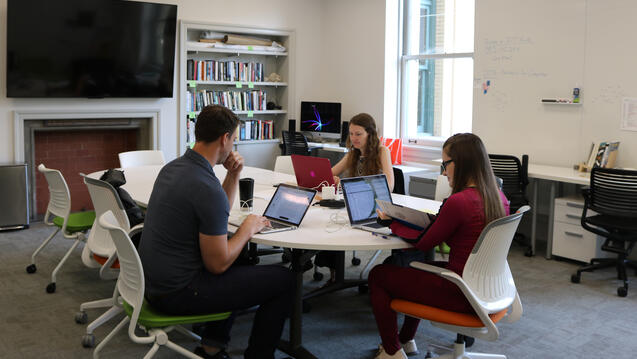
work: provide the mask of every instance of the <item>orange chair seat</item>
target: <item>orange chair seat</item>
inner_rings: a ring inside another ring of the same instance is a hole
[[[455,312],[442,309],[408,301],[399,299],[394,299],[391,303],[391,308],[395,311],[411,316],[428,320],[435,322],[464,327],[473,327],[478,328],[486,326],[477,315],[473,314]],[[505,309],[499,312],[488,315],[494,323],[499,322],[505,315],[508,309]]]
[[[93,256],[94,260],[95,260],[102,265],[104,265],[108,259],[107,257],[100,256],[94,253],[93,252]],[[112,265],[111,268],[119,269],[120,267],[120,265],[118,259],[116,259]]]

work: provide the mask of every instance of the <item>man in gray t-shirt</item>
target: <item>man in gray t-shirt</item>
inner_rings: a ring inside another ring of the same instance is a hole
[[[244,358],[273,358],[276,345],[279,341],[285,320],[292,305],[295,286],[295,276],[286,268],[279,266],[243,266],[234,263],[249,239],[269,223],[265,216],[249,215],[232,237],[228,239],[227,228],[229,210],[236,195],[243,159],[238,153],[232,151],[239,121],[236,115],[223,106],[208,106],[199,114],[195,127],[196,144],[182,156],[164,166],[156,179],[148,206],[139,252],[145,272],[146,298],[155,309],[173,315],[204,314],[239,310],[259,305]],[[205,358],[230,358],[225,351],[234,315],[225,321],[206,323],[202,330],[202,347],[196,348],[195,353]],[[222,184],[216,176],[212,167],[216,164],[223,164],[228,171]]]

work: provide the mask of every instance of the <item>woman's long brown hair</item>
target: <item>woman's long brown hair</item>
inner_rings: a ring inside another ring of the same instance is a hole
[[[372,175],[380,173],[382,166],[380,160],[380,156],[379,152],[380,148],[380,141],[378,136],[375,122],[372,116],[366,113],[361,113],[356,115],[350,120],[349,125],[356,125],[364,128],[368,135],[367,141],[365,147],[366,156],[363,165],[363,171],[362,175]],[[347,144],[346,144],[349,149],[349,160],[347,166],[349,172],[349,176],[353,177],[358,176],[357,168],[361,155],[361,151],[353,147],[348,134]]]
[[[473,182],[483,201],[485,218],[485,224],[505,215],[504,209],[495,177],[493,173],[485,146],[479,137],[470,133],[456,134],[447,139],[443,146],[443,151],[453,160],[454,166],[453,184],[452,193],[457,193],[467,188],[469,183]]]

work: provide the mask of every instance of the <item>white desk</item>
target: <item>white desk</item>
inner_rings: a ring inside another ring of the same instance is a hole
[[[150,198],[155,180],[159,172],[163,166],[159,165],[152,165],[127,168],[123,169],[126,180],[126,184],[122,186],[140,206],[146,208]],[[254,193],[268,189],[273,189],[273,186],[283,182],[296,183],[295,176],[254,167],[244,167],[240,178],[245,178],[249,177],[255,179],[255,186]],[[226,169],[221,165],[215,165],[214,172],[222,183],[226,174]],[[89,177],[98,179],[104,171],[99,171],[89,174]]]
[[[308,142],[308,146],[311,148],[319,148],[328,151],[345,153],[348,152],[348,148],[344,147],[341,147],[338,143],[330,142]]]
[[[538,180],[549,180],[551,185],[549,195],[549,215],[547,239],[547,245],[545,257],[551,259],[551,252],[553,237],[554,202],[556,195],[558,182],[580,185],[590,185],[590,173],[583,173],[571,168],[545,165],[529,164],[528,169],[528,178],[537,179],[533,181],[533,197],[531,243],[531,253],[535,254],[536,237],[537,215],[538,191]]]
[[[385,239],[365,231],[350,228],[346,209],[333,209],[311,206],[298,230],[264,234],[257,234],[250,240],[255,243],[291,248],[293,269],[296,274],[297,286],[293,311],[290,320],[290,340],[279,343],[279,349],[297,359],[317,359],[302,346],[303,271],[303,263],[318,250],[332,250],[336,251],[353,250],[401,249],[411,247],[411,245],[395,237]],[[252,167],[244,167],[240,178],[253,177],[255,181],[253,213],[262,214],[275,190],[273,185],[283,182],[295,182],[295,176]],[[152,186],[162,166],[144,166],[124,169],[127,182],[124,187],[140,205],[147,205],[152,191]],[[423,210],[435,211],[439,210],[440,202],[419,198],[393,194],[392,196],[395,203]],[[341,276],[337,279],[343,288],[365,282],[355,281],[345,284],[342,267],[337,269]],[[218,165],[213,168],[220,181],[225,178],[226,172],[223,166]],[[242,213],[235,199],[230,215],[236,215]],[[338,219],[343,225],[334,225],[331,219],[336,212]],[[97,179],[104,171],[98,171],[88,175]],[[228,225],[229,232],[234,232],[236,227]]]

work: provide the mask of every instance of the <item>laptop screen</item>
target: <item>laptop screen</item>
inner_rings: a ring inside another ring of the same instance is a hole
[[[299,226],[307,211],[315,195],[316,191],[282,184],[278,187],[267,207],[264,213],[265,217],[297,226]]]
[[[341,184],[345,201],[350,219],[351,225],[369,222],[377,217],[376,210],[377,206],[376,199],[392,202],[391,194],[389,190],[386,178],[384,174],[360,177],[346,178],[341,180]]]

